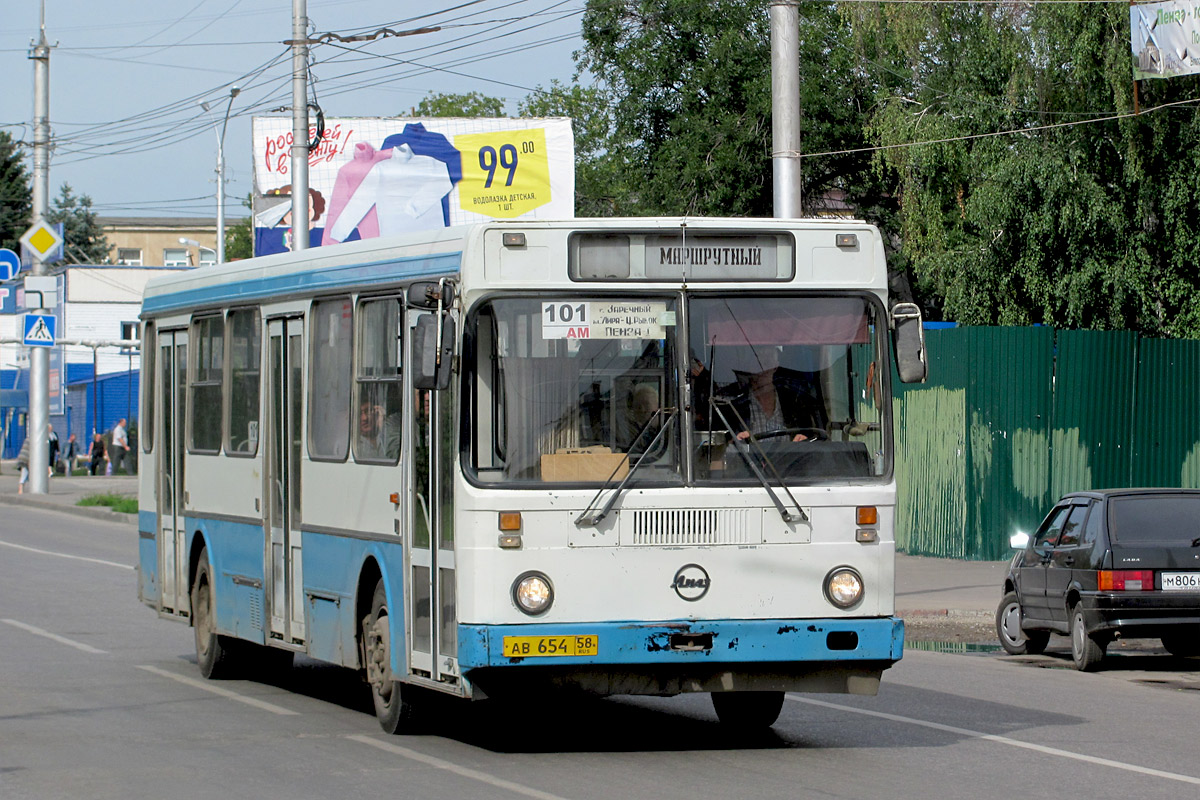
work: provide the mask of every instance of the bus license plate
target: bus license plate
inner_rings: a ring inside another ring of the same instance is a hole
[[[1162,589],[1166,591],[1200,591],[1200,572],[1163,572],[1161,575]]]
[[[503,641],[504,657],[515,658],[565,656],[593,656],[598,654],[598,635],[574,635],[572,636],[504,636]]]

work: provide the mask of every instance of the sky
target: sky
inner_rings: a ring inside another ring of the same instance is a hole
[[[291,64],[292,0],[45,0],[46,34],[50,45],[51,199],[68,183],[76,194],[89,196],[100,216],[172,216],[215,217],[217,138],[233,86],[241,88],[232,105],[224,140],[227,216],[232,219],[249,213],[239,202],[252,190],[251,117],[291,113]],[[380,0],[307,0],[311,39],[330,32],[345,36],[438,27],[440,31],[349,43],[332,42],[311,48],[311,89],[327,118],[405,116],[429,93],[477,92],[506,99],[506,112],[516,115],[518,101],[554,79],[570,84],[577,71],[571,54],[580,47],[579,32],[584,0],[435,0],[431,4]],[[19,141],[33,141],[33,63],[28,56],[39,27],[40,0],[3,0],[0,34],[0,74],[6,78],[0,97],[0,126]]]

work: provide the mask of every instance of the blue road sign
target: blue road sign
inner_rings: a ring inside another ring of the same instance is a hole
[[[56,316],[47,314],[26,314],[24,318],[24,332],[23,345],[28,346],[51,347],[55,344],[56,332]]]
[[[17,275],[21,268],[21,261],[19,255],[11,249],[5,248],[0,248],[0,282],[6,281],[10,280]]]

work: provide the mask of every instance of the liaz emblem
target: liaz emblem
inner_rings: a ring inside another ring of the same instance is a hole
[[[708,592],[712,581],[705,569],[697,564],[686,564],[676,572],[671,586],[681,599],[691,602],[698,601]]]

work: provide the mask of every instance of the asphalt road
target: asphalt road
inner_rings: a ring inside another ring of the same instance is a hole
[[[1146,653],[1118,654],[1109,670],[1096,674],[1075,673],[1061,654],[1019,660],[992,653],[963,655],[913,650],[887,675],[878,698],[791,694],[773,731],[751,740],[732,738],[717,724],[707,696],[597,700],[570,704],[489,707],[487,703],[448,710],[438,731],[426,736],[388,737],[378,731],[363,685],[348,671],[304,660],[278,682],[203,681],[196,670],[190,628],[160,619],[135,599],[136,534],[130,526],[83,519],[49,511],[0,506],[0,798],[268,798],[395,797],[446,800],[473,798],[840,798],[1018,797],[1177,798],[1200,796],[1200,772],[1195,733],[1200,713],[1200,664]]]

